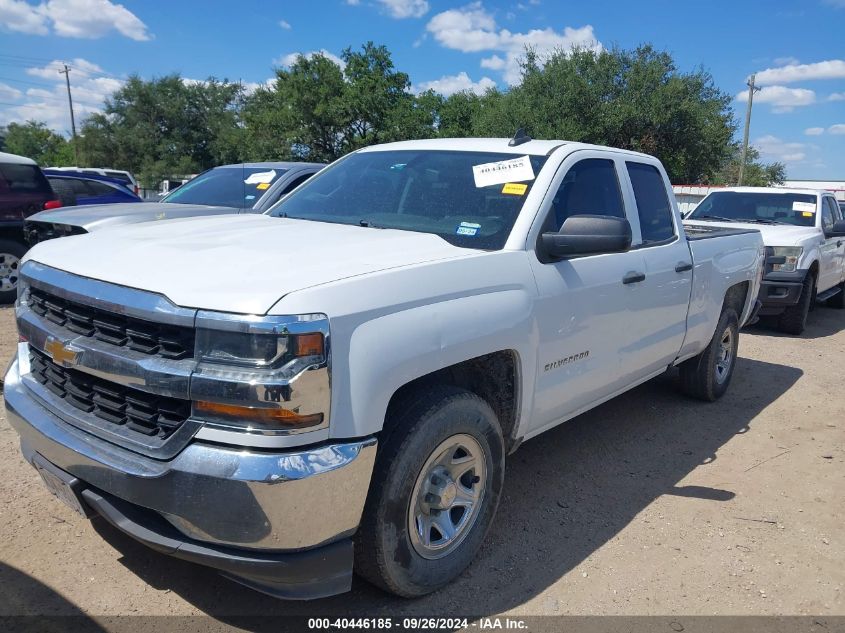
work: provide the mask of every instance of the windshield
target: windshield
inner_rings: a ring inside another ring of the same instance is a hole
[[[211,205],[216,206],[226,206],[238,208],[253,208],[271,186],[286,170],[278,168],[233,166],[214,168],[199,175],[164,197],[160,202],[167,203]]]
[[[815,217],[817,209],[817,197],[811,194],[721,191],[710,193],[687,218],[690,219],[712,219],[726,221],[756,221],[788,224],[799,226],[815,226]]]
[[[321,172],[302,185],[275,207],[269,215],[319,221],[432,233],[457,246],[482,249],[502,249],[537,174],[547,159],[541,156],[521,157],[514,154],[421,150],[363,152],[350,155]],[[507,178],[502,173],[511,173],[512,179]]]

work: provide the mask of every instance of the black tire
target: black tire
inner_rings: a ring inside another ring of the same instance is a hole
[[[0,304],[6,305],[14,302],[17,295],[17,284],[20,265],[20,260],[24,255],[28,249],[23,243],[8,239],[0,239],[0,284]]]
[[[736,311],[732,308],[724,308],[713,336],[707,348],[698,355],[686,361],[680,365],[681,390],[688,396],[707,401],[715,401],[725,393],[730,383],[735,368],[738,348],[738,317]],[[730,362],[725,373],[720,370],[722,344],[728,332],[730,336]]]
[[[845,309],[845,282],[839,284],[839,292],[835,295],[827,300],[826,305],[829,307],[837,309]]]
[[[51,181],[51,186],[55,195],[61,202],[63,207],[70,206],[77,206],[77,201],[76,194],[71,181],[62,179],[55,179]]]
[[[389,412],[385,433],[381,439],[370,491],[356,540],[355,569],[357,574],[384,590],[403,597],[418,597],[437,590],[450,582],[471,563],[483,541],[496,513],[504,476],[504,443],[498,418],[488,404],[475,394],[453,386],[436,386],[417,390]],[[413,493],[418,482],[426,482],[422,470],[438,447],[458,435],[469,435],[483,451],[484,477],[484,492],[471,521],[463,531],[463,535],[443,557],[434,559],[423,557],[412,542],[410,523]]]
[[[812,273],[808,273],[805,278],[803,283],[801,295],[797,304],[789,307],[780,315],[778,322],[778,329],[782,332],[794,335],[799,335],[805,330],[808,315],[815,300],[815,277]]]

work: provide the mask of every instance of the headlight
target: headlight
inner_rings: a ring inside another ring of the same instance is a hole
[[[215,425],[256,432],[290,433],[323,428],[328,422],[329,397],[328,354],[328,321],[325,315],[307,315],[276,317],[257,317],[200,312],[197,317],[195,356],[199,362],[191,381],[191,395],[195,416]]]
[[[803,252],[803,247],[782,247],[776,246],[774,247],[767,247],[767,258],[770,262],[772,272],[794,272],[797,268],[798,262]]]

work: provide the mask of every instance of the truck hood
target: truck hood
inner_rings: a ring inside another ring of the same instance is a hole
[[[821,236],[820,229],[813,227],[803,227],[787,225],[775,225],[752,223],[684,220],[684,224],[692,226],[715,227],[734,229],[748,229],[760,231],[765,246],[796,246],[801,245],[808,240],[814,239],[818,240]]]
[[[237,213],[241,210],[232,207],[152,202],[140,202],[97,205],[84,205],[40,212],[29,217],[27,221],[36,221],[80,227],[90,232],[109,227],[159,220]]]
[[[455,247],[433,234],[278,218],[261,215],[240,215],[227,217],[195,218],[119,228],[90,234],[45,241],[32,248],[24,258],[82,276],[163,294],[175,304],[186,307],[250,314],[264,314],[284,296],[294,291],[346,278],[419,263],[476,254],[481,251]]]

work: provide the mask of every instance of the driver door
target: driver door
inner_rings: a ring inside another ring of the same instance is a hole
[[[626,356],[635,348],[640,329],[632,321],[636,318],[637,306],[646,301],[644,285],[637,280],[646,268],[640,250],[573,257],[560,261],[541,262],[533,245],[528,255],[539,290],[536,306],[538,325],[538,369],[531,432],[537,432],[608,398],[631,383],[631,379],[621,368],[628,364]],[[567,158],[561,165],[539,214],[540,228],[530,239],[537,240],[540,233],[558,231],[567,217],[578,214],[596,214],[628,218],[633,208],[622,185],[620,166],[624,170],[624,163],[607,152],[579,151]]]

